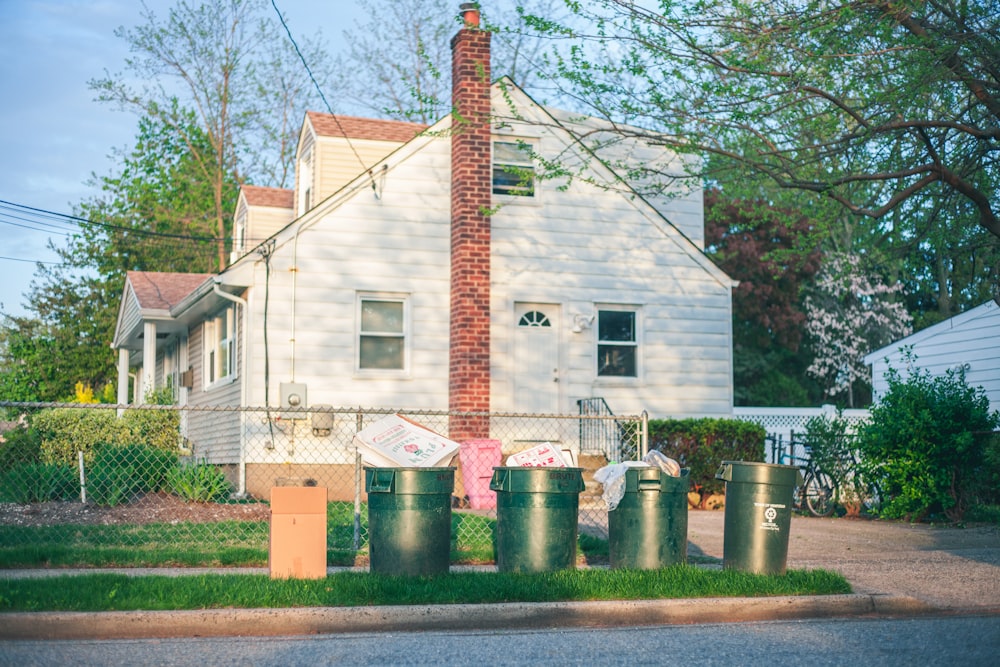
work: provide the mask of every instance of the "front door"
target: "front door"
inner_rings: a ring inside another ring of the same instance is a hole
[[[551,414],[559,412],[559,373],[558,306],[554,304],[538,304],[518,303],[515,308],[516,325],[514,339],[514,390],[513,405],[516,412]]]

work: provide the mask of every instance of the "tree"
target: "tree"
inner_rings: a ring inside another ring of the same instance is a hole
[[[870,352],[910,333],[912,319],[901,302],[895,299],[903,289],[900,283],[887,287],[870,267],[864,267],[859,256],[843,254],[827,255],[812,293],[805,298],[806,332],[813,339],[814,359],[807,372],[822,382],[827,396],[846,394],[848,407],[854,407],[858,385],[870,388],[869,371],[862,358]]]
[[[392,3],[358,0],[366,19],[356,22],[352,29],[342,32],[347,51],[337,56],[333,70],[339,74],[333,86],[339,100],[361,113],[402,119],[430,124],[448,114],[451,108],[451,63],[450,40],[460,26],[457,13],[458,4],[450,0],[396,0]],[[550,16],[559,4],[559,0],[531,0],[519,3],[508,1],[491,3],[483,9],[484,27],[493,32],[491,66],[494,78],[506,75],[523,87],[529,86],[535,71],[535,63],[544,41],[522,29],[515,4],[527,5],[529,11]]]
[[[680,153],[721,156],[767,178],[780,187],[838,202],[856,215],[876,220],[877,229],[896,243],[910,243],[972,223],[1000,238],[998,185],[1000,177],[1000,16],[991,0],[829,0],[662,0],[655,6],[623,0],[596,0],[585,3],[566,1],[574,18],[560,24],[537,14],[527,19],[534,28],[557,41],[546,74],[586,111],[614,121],[620,133],[665,143]],[[975,213],[973,219],[923,215],[938,202],[954,210],[961,201]],[[891,214],[904,206],[902,229],[894,229]],[[662,165],[648,165],[650,173],[660,172]]]
[[[61,265],[40,268],[31,284],[28,301],[35,318],[7,318],[1,332],[5,353],[0,359],[0,395],[8,400],[61,401],[74,397],[74,385],[79,381],[102,394],[116,382],[115,357],[108,344],[112,339],[127,270],[195,272],[211,272],[215,265],[214,208],[211,183],[205,182],[196,156],[188,148],[193,142],[202,156],[211,150],[191,114],[174,107],[170,112],[174,119],[188,118],[183,137],[174,130],[174,124],[158,118],[141,118],[135,147],[129,153],[118,152],[116,171],[92,181],[102,194],[81,203],[76,211],[81,228],[67,239],[64,247],[52,247],[62,260]],[[226,181],[225,212],[231,216],[235,205],[236,184]]]
[[[100,101],[113,102],[169,125],[184,142],[205,183],[210,185],[214,206],[212,224],[218,271],[227,263],[226,232],[231,221],[227,207],[231,184],[257,180],[262,185],[285,186],[290,179],[296,134],[306,109],[315,99],[314,88],[293,47],[275,18],[267,0],[211,0],[198,3],[180,0],[162,22],[146,4],[142,15],[146,24],[133,28],[118,28],[114,34],[127,42],[133,55],[124,64],[132,80],[143,82],[135,89],[121,73],[90,81]],[[323,51],[305,42],[301,47],[306,60],[318,67],[328,60]],[[200,134],[191,135],[189,110],[194,113]]]
[[[814,277],[820,266],[821,253],[812,221],[797,212],[777,208],[764,201],[730,200],[721,190],[711,189],[705,196],[705,232],[707,253],[717,264],[739,283],[733,293],[734,381],[736,402],[741,405],[812,405],[819,396],[811,395],[808,378],[804,371],[810,360],[805,349],[800,346],[806,315],[802,308],[802,292],[806,283]]]

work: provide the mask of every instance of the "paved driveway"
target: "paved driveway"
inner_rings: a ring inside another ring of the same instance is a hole
[[[992,525],[961,528],[843,518],[820,518],[793,516],[789,537],[788,567],[799,569],[827,569],[841,573],[848,579],[857,593],[881,593],[911,596],[943,609],[1000,611],[1000,527]],[[719,558],[723,556],[724,511],[689,511],[689,554],[702,554]]]

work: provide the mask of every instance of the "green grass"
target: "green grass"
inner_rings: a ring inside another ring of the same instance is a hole
[[[460,572],[433,577],[400,577],[348,571],[317,580],[273,580],[264,575],[133,576],[114,574],[97,574],[34,579],[0,579],[0,611],[95,611],[170,610],[225,608],[268,608],[520,602],[532,602],[721,597],[756,597],[786,595],[818,595],[850,593],[850,585],[841,575],[824,570],[790,571],[784,575],[756,575],[728,570],[703,569],[688,565],[647,571],[595,569],[573,570],[534,574]]]
[[[179,523],[106,525],[0,526],[0,568],[31,567],[159,567],[167,566],[204,567],[267,566],[269,527],[266,521],[231,521],[206,524]],[[452,516],[451,562],[458,564],[478,564],[493,562],[492,530],[496,520],[470,513],[454,512]],[[367,552],[367,544],[362,542],[360,551],[354,549],[354,504],[339,502],[328,505],[328,566],[354,565]],[[360,535],[367,535],[367,508],[362,504],[359,520]],[[584,548],[598,554],[602,547],[599,541]],[[603,544],[605,558],[608,548]]]

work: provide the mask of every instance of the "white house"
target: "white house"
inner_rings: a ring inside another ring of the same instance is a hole
[[[864,360],[872,369],[874,397],[876,401],[887,390],[886,373],[890,368],[895,369],[905,378],[908,370],[905,355],[911,352],[915,369],[925,369],[933,375],[942,375],[949,369],[964,368],[966,380],[971,387],[982,387],[989,399],[991,410],[1000,410],[1000,306],[993,300],[915,333],[867,355]]]
[[[299,139],[295,191],[244,187],[237,207],[231,265],[216,276],[129,273],[113,345],[119,352],[120,388],[134,372],[136,402],[174,373],[179,402],[193,405],[277,406],[294,389],[311,404],[482,412],[575,413],[580,399],[600,397],[618,414],[649,413],[652,417],[729,416],[732,410],[731,279],[703,254],[703,190],[685,179],[679,158],[672,159],[680,178],[665,191],[644,197],[610,167],[622,160],[669,162],[669,152],[636,140],[596,146],[608,133],[601,123],[540,106],[508,79],[489,82],[489,34],[468,20],[452,41],[455,112],[431,126],[309,113]],[[237,456],[240,440],[239,426],[210,436],[209,459],[223,464]],[[572,178],[542,179],[539,160],[557,160],[578,173]],[[451,438],[488,437],[481,422],[451,422]]]

